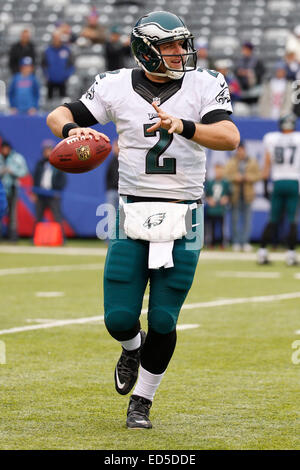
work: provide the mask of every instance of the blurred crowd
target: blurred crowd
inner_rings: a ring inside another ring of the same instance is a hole
[[[79,34],[74,34],[70,25],[62,21],[57,23],[53,33],[51,43],[46,47],[41,56],[37,56],[35,42],[28,29],[21,32],[19,41],[10,47],[8,61],[12,76],[8,89],[8,95],[11,112],[33,114],[40,108],[40,89],[42,85],[47,87],[47,100],[51,102],[56,97],[64,99],[69,96],[68,85],[69,78],[76,73],[74,51],[74,45],[78,55],[78,50],[89,50],[94,44],[102,44],[105,63],[105,70],[114,70],[124,67],[132,67],[134,63],[131,56],[129,37],[122,34],[120,27],[116,25],[108,29],[103,25],[97,9],[93,6]],[[250,40],[243,43],[239,54],[233,59],[219,57],[217,61],[212,59],[209,54],[209,45],[206,38],[199,37],[195,41],[195,47],[198,52],[198,67],[213,69],[223,73],[229,86],[234,107],[234,114],[242,116],[256,116],[275,119],[292,111],[300,116],[299,104],[295,103],[292,97],[297,95],[297,81],[300,77],[300,24],[290,34],[287,39],[284,57],[276,63],[273,70],[266,69],[262,58],[257,55],[254,44]],[[39,80],[35,73],[37,69],[43,70]]]
[[[234,251],[243,251],[247,252],[252,251],[250,240],[252,228],[252,204],[256,196],[255,185],[257,182],[263,180],[263,174],[256,158],[249,155],[246,149],[245,143],[241,141],[238,148],[233,156],[227,160],[225,164],[221,163],[216,163],[214,169],[213,176],[205,182],[205,241],[207,246],[213,248],[216,246],[223,248],[231,242]],[[229,215],[229,210],[231,215],[230,220],[230,235],[226,229],[226,216]]]
[[[53,167],[49,162],[49,158],[52,150],[56,145],[54,141],[50,139],[45,139],[41,144],[41,154],[40,158],[36,164],[32,176],[32,192],[30,192],[30,198],[35,207],[35,225],[33,228],[33,236],[35,231],[35,227],[38,223],[43,221],[46,209],[50,209],[52,213],[54,221],[60,225],[61,233],[64,234],[63,225],[63,218],[61,210],[61,194],[66,185],[67,181],[66,174]],[[0,213],[1,211],[1,206],[7,208],[7,217],[6,238],[12,242],[16,242],[19,236],[17,216],[17,204],[19,197],[18,189],[19,187],[19,180],[29,175],[29,171],[26,158],[14,149],[12,144],[8,141],[0,138],[0,190],[2,189],[2,200],[0,191]],[[1,223],[1,219],[5,212],[0,215],[0,240],[4,233]],[[5,196],[6,204],[3,201]]]
[[[75,60],[73,49],[74,45],[82,51],[89,51],[92,45],[100,43],[103,47],[103,53],[105,61],[105,70],[115,70],[129,65],[131,54],[129,37],[124,36],[119,26],[115,25],[108,30],[101,24],[97,10],[93,7],[80,33],[75,36],[70,25],[64,22],[58,22],[52,34],[51,42],[38,57],[35,41],[30,30],[25,28],[21,33],[19,40],[13,44],[8,52],[8,62],[11,75],[11,79],[8,85],[8,96],[11,113],[34,114],[40,109],[40,96],[41,86],[46,86],[48,103],[55,98],[69,98],[68,82],[70,77],[76,73]],[[42,71],[38,78],[37,69]]]
[[[256,54],[255,47],[251,41],[247,41],[242,44],[240,54],[236,59],[223,58],[213,61],[209,56],[209,45],[205,38],[199,38],[195,41],[198,57],[198,65],[203,68],[210,68],[219,71],[224,75],[230,90],[235,115],[244,116],[256,116],[264,118],[276,119],[291,112],[300,115],[300,110],[297,98],[298,82],[300,78],[300,24],[290,34],[287,39],[284,56],[277,62],[272,70],[266,70],[263,59]]]

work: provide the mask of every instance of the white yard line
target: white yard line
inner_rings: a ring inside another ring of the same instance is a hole
[[[239,304],[252,303],[270,302],[283,300],[287,300],[291,299],[300,298],[300,292],[296,292],[292,293],[280,294],[275,295],[259,296],[240,298],[222,299],[213,301],[190,304],[186,304],[181,308],[187,310],[190,309],[205,308],[223,306]]]
[[[105,316],[101,315],[101,316],[88,317],[75,319],[63,320],[52,321],[48,323],[39,324],[20,327],[11,328],[6,330],[0,330],[0,335],[17,333],[20,332],[51,328],[69,325],[78,324],[83,324],[87,323],[103,321]]]
[[[188,304],[183,305],[182,310],[189,310],[203,308],[207,308],[240,304],[250,303],[271,302],[300,298],[300,292],[294,292],[296,293],[291,293],[263,296],[259,296],[244,298],[235,298],[221,299],[212,301]],[[75,324],[83,324],[93,322],[103,321],[105,316],[101,315],[100,316],[86,317],[74,319],[52,321],[48,323],[26,326],[17,327],[3,330],[0,330],[0,335],[10,334],[20,332],[42,329],[50,328]],[[148,309],[144,308],[141,313],[146,314]]]
[[[54,292],[56,291],[50,292],[51,291],[47,292],[36,292],[35,295],[36,297],[41,298],[51,298],[62,297],[66,294],[63,292]]]
[[[29,323],[52,323],[56,321],[55,319],[46,319],[37,318],[33,319],[26,319],[26,322]]]
[[[197,328],[201,325],[197,324],[181,324],[177,325],[176,329],[179,330],[184,330]]]
[[[219,261],[217,260],[228,261],[252,261],[257,262],[257,255],[255,252],[251,253],[247,253],[241,252],[242,253],[231,252],[213,251],[207,251],[203,250],[200,255],[200,259],[207,260],[212,260]],[[285,261],[285,256],[286,256],[284,252],[279,253],[277,252],[270,252],[269,257],[271,261]]]
[[[60,247],[46,247],[26,246],[22,246],[0,245],[0,253],[23,254],[41,254],[64,255],[100,256],[106,256],[107,248],[75,247],[70,247],[66,246]],[[256,253],[247,253],[241,252],[241,253],[218,251],[206,251],[204,248],[201,253],[201,259],[214,260],[227,260],[256,261]],[[270,259],[276,261],[281,261],[285,260],[285,252],[270,252]]]
[[[215,273],[217,277],[234,278],[252,278],[256,279],[257,278],[261,279],[266,278],[266,279],[271,278],[277,278],[281,277],[281,273],[277,272],[254,271],[216,271]]]
[[[95,270],[102,269],[105,265],[102,263],[98,263],[96,264],[82,264],[64,265],[42,266],[30,267],[26,267],[8,268],[0,269],[0,276],[14,275],[27,274],[44,273],[55,272],[78,271],[85,270],[83,271],[90,270]]]
[[[75,255],[96,256],[94,255],[102,256],[106,256],[107,248],[74,247],[47,247],[25,246],[18,246],[4,245],[0,245],[0,253],[21,254],[40,254],[63,255]]]

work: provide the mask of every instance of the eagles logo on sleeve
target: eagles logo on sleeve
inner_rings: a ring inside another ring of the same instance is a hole
[[[93,100],[95,93],[95,82],[89,89],[86,93],[85,97],[87,98],[85,99]]]
[[[231,101],[230,95],[228,87],[225,87],[225,88],[221,90],[217,96],[215,98],[216,102],[220,104],[230,103]]]

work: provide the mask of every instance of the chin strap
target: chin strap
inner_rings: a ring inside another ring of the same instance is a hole
[[[139,61],[137,61],[138,65],[146,72],[151,75],[163,77],[167,77],[173,79],[180,79],[185,73],[185,71],[178,71],[178,72],[167,69],[166,72],[162,73],[156,72],[151,72],[144,67],[144,65]]]

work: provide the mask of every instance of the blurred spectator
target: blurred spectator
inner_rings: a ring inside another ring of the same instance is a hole
[[[83,28],[80,34],[80,38],[85,38],[90,43],[95,44],[104,43],[106,39],[106,29],[99,21],[99,15],[95,7],[93,7],[87,19],[87,23]]]
[[[197,67],[199,67],[203,69],[213,69],[214,67],[213,62],[209,56],[208,55],[208,42],[206,38],[201,38],[201,37],[195,40],[195,48],[197,51]]]
[[[292,92],[293,94],[292,82],[287,80],[286,75],[286,69],[282,61],[276,67],[274,76],[263,84],[262,93],[259,102],[258,109],[258,113],[260,117],[276,119],[283,115],[289,114],[292,110]]]
[[[295,54],[295,58],[298,63],[300,63],[300,25],[297,25],[292,32],[288,35],[286,43],[286,53],[293,53]]]
[[[12,241],[17,241],[18,237],[17,228],[17,217],[16,208],[18,196],[17,186],[18,184],[18,179],[26,175],[28,172],[27,164],[23,156],[14,150],[9,142],[3,140],[1,145],[0,158],[0,175],[6,194],[8,205],[8,215],[9,219],[8,232],[8,238]],[[0,237],[3,231],[0,228]]]
[[[223,74],[226,81],[228,85],[232,102],[238,101],[241,96],[241,89],[238,81],[231,69],[233,65],[232,61],[229,59],[220,59],[215,62],[215,70]]]
[[[224,219],[226,210],[228,207],[230,192],[230,184],[224,177],[224,165],[217,163],[214,168],[215,172],[215,178],[212,180],[207,180],[205,187],[206,200],[205,215],[206,239],[213,248],[219,240],[222,247],[224,244]]]
[[[112,71],[126,67],[126,58],[129,58],[131,56],[131,52],[130,41],[129,37],[124,41],[121,35],[120,27],[114,25],[111,29],[110,34],[108,39],[105,43],[105,52],[104,52],[106,63],[106,70]]]
[[[77,39],[77,35],[73,32],[71,27],[68,23],[64,22],[60,22],[56,23],[56,30],[54,30],[60,34],[62,43],[68,45],[74,43]]]
[[[12,45],[9,54],[9,67],[13,75],[19,72],[20,63],[22,58],[27,57],[32,57],[32,64],[35,65],[36,58],[35,47],[31,39],[31,33],[29,29],[24,29],[21,33],[19,41]]]
[[[66,45],[62,43],[61,34],[59,31],[55,31],[52,36],[52,44],[45,50],[42,61],[42,64],[45,76],[47,80],[48,94],[48,99],[52,99],[56,91],[60,97],[64,97],[67,95],[66,86],[68,78],[74,73],[73,59],[70,48]]]
[[[252,248],[249,243],[251,232],[251,215],[252,209],[251,205],[255,195],[254,184],[261,179],[261,174],[259,166],[256,159],[248,156],[243,142],[241,141],[237,150],[234,156],[230,158],[225,167],[225,176],[232,184],[232,194],[231,198],[232,210],[232,239],[234,252],[242,250],[251,252]]]
[[[235,67],[235,72],[236,76],[239,81],[242,91],[241,100],[248,104],[254,104],[258,101],[261,91],[261,85],[265,72],[265,68],[261,60],[257,58],[254,54],[254,45],[250,42],[246,42],[242,45],[241,56],[237,61]]]
[[[34,186],[33,191],[35,195],[34,199],[36,206],[36,222],[41,222],[43,218],[44,212],[47,208],[51,209],[55,221],[61,224],[62,232],[63,233],[61,205],[61,192],[64,188],[66,184],[66,174],[63,172],[53,167],[49,162],[49,158],[52,150],[56,145],[54,141],[50,139],[42,141],[42,158],[37,163],[34,172]]]
[[[282,65],[283,65],[286,71],[286,79],[290,81],[294,81],[297,77],[297,75],[300,69],[300,64],[297,62],[296,57],[294,52],[287,52],[284,57],[282,61]]]
[[[13,113],[23,113],[32,115],[36,113],[39,106],[40,84],[33,72],[33,65],[31,57],[25,57],[21,60],[20,67],[20,71],[14,75],[10,84],[8,92],[11,109]]]
[[[7,200],[5,190],[2,183],[1,178],[0,180],[0,223],[1,221],[1,220],[6,211],[7,207]],[[1,229],[1,224],[0,227]],[[1,235],[0,237],[1,239]]]

